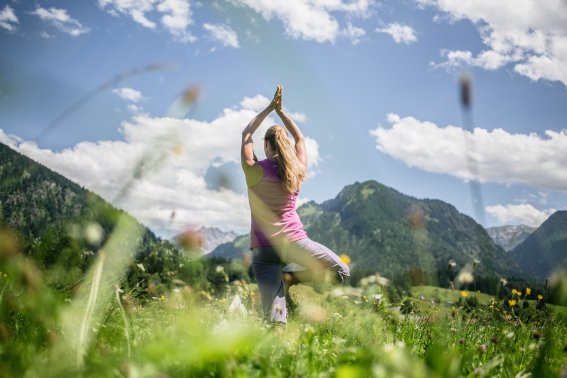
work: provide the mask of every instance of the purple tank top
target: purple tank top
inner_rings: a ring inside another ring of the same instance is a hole
[[[280,180],[277,161],[266,159],[258,162],[262,168],[264,173],[262,179],[256,184],[248,188],[248,193],[251,212],[251,243],[250,248],[285,244],[291,241],[296,241],[308,237],[305,231],[295,208],[298,195],[298,192],[293,193],[289,193],[283,190]]]

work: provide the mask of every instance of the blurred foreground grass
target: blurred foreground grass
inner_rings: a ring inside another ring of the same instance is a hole
[[[124,218],[99,252],[89,271],[74,291],[63,295],[48,285],[30,258],[21,253],[16,239],[0,231],[0,376],[5,377],[305,377],[457,377],[461,376],[554,377],[567,373],[567,317],[563,311],[549,311],[542,300],[526,300],[532,289],[520,288],[512,290],[513,296],[499,301],[479,293],[452,291],[430,287],[413,288],[413,296],[399,300],[388,298],[388,281],[376,274],[362,279],[358,287],[317,285],[311,286],[299,285],[292,288],[290,297],[296,306],[286,327],[272,327],[262,322],[256,286],[241,279],[232,281],[221,265],[215,267],[216,292],[205,285],[193,287],[183,283],[156,296],[136,297],[121,287],[128,259],[140,237],[138,224]],[[565,303],[566,277],[557,278],[561,303]]]
[[[442,306],[431,302],[428,306],[407,308],[388,301],[379,285],[371,284],[361,288],[308,286],[300,285],[292,288],[291,296],[298,305],[285,328],[274,328],[262,323],[258,315],[259,299],[254,285],[231,283],[224,295],[216,297],[207,292],[180,287],[143,305],[117,289],[115,299],[105,303],[101,316],[88,325],[93,333],[81,363],[77,363],[73,353],[63,354],[57,352],[74,331],[63,325],[63,316],[74,300],[61,300],[39,281],[31,282],[32,264],[14,255],[8,264],[4,261],[0,293],[1,309],[0,338],[1,375],[7,377],[17,376],[42,377],[82,376],[89,377],[317,377],[456,377],[460,376],[547,377],[559,376],[564,368],[567,355],[567,318],[561,314],[532,311],[530,317],[507,311],[493,301],[471,310],[455,305],[450,312],[442,312]],[[415,288],[422,293],[433,288]]]

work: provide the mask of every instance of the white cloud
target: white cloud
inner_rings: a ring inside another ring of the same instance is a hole
[[[538,227],[552,214],[558,210],[552,209],[538,210],[530,204],[521,204],[517,205],[509,204],[507,205],[501,205],[489,206],[485,208],[487,213],[498,220],[502,225],[521,224],[527,225],[533,227]]]
[[[204,23],[203,27],[211,36],[215,40],[221,43],[223,46],[228,47],[238,48],[239,46],[238,36],[230,26],[221,24],[214,24]]]
[[[2,10],[0,13],[0,27],[5,29],[9,31],[14,31],[19,21],[12,8],[8,5],[6,5]]]
[[[144,98],[141,92],[128,87],[124,87],[122,88],[114,89],[112,92],[114,93],[124,100],[136,103],[142,101]]]
[[[344,31],[344,35],[351,40],[352,45],[356,45],[360,43],[360,39],[366,35],[366,33],[364,29],[354,26],[350,23],[347,23],[347,27]]]
[[[240,163],[240,149],[241,133],[246,124],[258,113],[247,106],[255,102],[245,98],[237,109],[226,109],[214,120],[207,122],[191,119],[179,119],[164,117],[152,117],[146,114],[135,114],[130,121],[123,122],[120,128],[123,140],[91,142],[82,142],[70,148],[59,151],[39,148],[34,142],[24,142],[6,134],[0,128],[0,140],[12,146],[22,153],[92,190],[109,200],[116,198],[120,190],[133,175],[137,166],[139,172],[145,172],[142,178],[131,187],[128,193],[117,205],[125,209],[162,235],[168,236],[178,233],[191,225],[216,226],[225,229],[232,229],[244,232],[249,228],[250,216],[246,195],[228,189],[212,190],[207,187],[204,177],[210,166],[227,163]],[[306,137],[311,172],[320,161],[317,141]],[[256,133],[256,153],[259,158],[264,157],[261,139],[267,128],[276,121],[270,116]],[[256,102],[270,102],[266,97],[255,96]],[[170,220],[173,209],[176,215]]]
[[[16,136],[11,134],[6,134],[1,128],[0,131],[0,142],[13,148],[17,148],[17,144],[22,141],[19,137]]]
[[[395,114],[388,114],[389,128],[379,127],[369,132],[376,138],[377,149],[407,164],[431,172],[451,175],[464,180],[477,180],[481,182],[492,182],[506,184],[523,184],[548,190],[567,192],[567,130],[559,132],[548,130],[541,136],[534,133],[528,134],[512,134],[502,129],[487,130],[476,127],[473,132],[454,126],[440,127],[433,123],[409,117],[402,118]],[[477,169],[470,169],[472,160]]]
[[[161,18],[162,24],[175,36],[185,42],[193,42],[196,38],[187,32],[187,27],[193,23],[191,16],[192,14],[188,0],[162,0],[157,7],[158,12],[165,14]]]
[[[46,39],[50,39],[54,37],[48,33],[44,31],[40,32],[39,35],[40,37]]]
[[[448,59],[444,62],[440,63],[432,63],[433,66],[438,67],[442,67],[450,69],[453,68],[458,69],[464,66],[476,66],[488,70],[496,70],[506,65],[511,61],[510,57],[498,53],[494,51],[484,51],[475,57],[473,55],[471,51],[463,50],[442,50],[440,54]]]
[[[355,0],[348,2],[341,0],[306,0],[284,1],[258,0],[232,0],[232,2],[250,7],[268,21],[275,18],[283,22],[287,34],[293,38],[298,38],[320,42],[334,42],[336,38],[349,32],[342,31],[339,22],[333,14],[341,13],[353,17],[366,17],[375,3],[375,0]]]
[[[108,12],[114,15],[117,15],[121,13],[130,15],[134,20],[144,27],[152,29],[156,28],[156,24],[148,19],[145,14],[153,11],[155,0],[140,0],[136,1],[122,0],[98,0],[99,6],[104,9],[108,7]]]
[[[143,108],[135,104],[129,104],[128,103],[127,108],[130,112],[135,114],[144,112],[143,111]]]
[[[87,33],[91,30],[88,28],[83,26],[80,22],[75,19],[71,18],[65,9],[55,8],[52,7],[48,9],[38,7],[31,14],[38,16],[42,20],[51,24],[59,30],[63,32],[72,36],[78,36]]]
[[[417,37],[415,31],[411,26],[405,25],[398,23],[391,23],[384,28],[380,28],[376,29],[377,32],[389,34],[393,38],[396,43],[402,43],[409,44],[413,42],[417,42]]]
[[[298,112],[292,112],[290,113],[286,111],[292,119],[296,122],[304,123],[307,122],[307,117],[304,113]]]
[[[152,29],[157,29],[157,24],[148,17],[155,17],[161,15],[160,20],[163,27],[164,27],[179,40],[183,42],[194,42],[196,38],[192,34],[187,31],[188,26],[193,23],[190,5],[188,0],[139,0],[135,1],[129,0],[98,0],[98,5],[113,15],[125,14],[130,16],[134,21],[147,28]]]
[[[258,112],[262,110],[268,106],[270,102],[271,101],[267,98],[261,95],[255,95],[257,96],[251,98],[249,97],[244,97],[244,98],[240,104],[241,107],[252,110]]]
[[[465,64],[492,70],[500,68],[508,64],[513,64],[514,71],[535,80],[542,79],[561,82],[567,87],[567,2],[558,0],[502,0],[498,1],[488,0],[480,0],[465,3],[459,0],[416,0],[421,6],[433,6],[448,15],[450,20],[469,20],[476,25],[486,49],[475,56],[469,50],[444,52],[448,60],[440,65],[446,67]]]

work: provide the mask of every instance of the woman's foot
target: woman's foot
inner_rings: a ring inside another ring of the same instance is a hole
[[[298,283],[299,282],[294,272],[282,272],[282,277],[285,287],[286,291],[286,293],[288,288]]]
[[[290,293],[289,288],[299,282],[296,276],[293,272],[282,272],[282,279],[284,283],[284,288],[286,304],[287,309],[289,313],[294,313],[297,306],[295,302],[291,297]]]

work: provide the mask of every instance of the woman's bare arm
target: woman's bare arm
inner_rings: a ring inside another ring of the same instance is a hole
[[[241,155],[241,159],[243,166],[246,165],[250,167],[256,163],[257,159],[254,154],[254,148],[252,136],[264,120],[269,114],[272,110],[269,106],[252,119],[242,132]]]
[[[281,107],[281,99],[276,109],[278,115],[286,128],[290,133],[294,139],[295,143],[295,147],[297,156],[300,162],[307,168],[307,159],[305,143],[304,137],[296,123],[292,120],[290,116],[285,113]]]
[[[255,117],[252,119],[242,132],[241,151],[241,161],[244,169],[245,166],[252,167],[256,163],[257,159],[254,154],[253,143],[252,136],[267,116],[276,108],[278,101],[281,101],[281,86],[279,85],[276,90],[274,97],[269,105]]]

